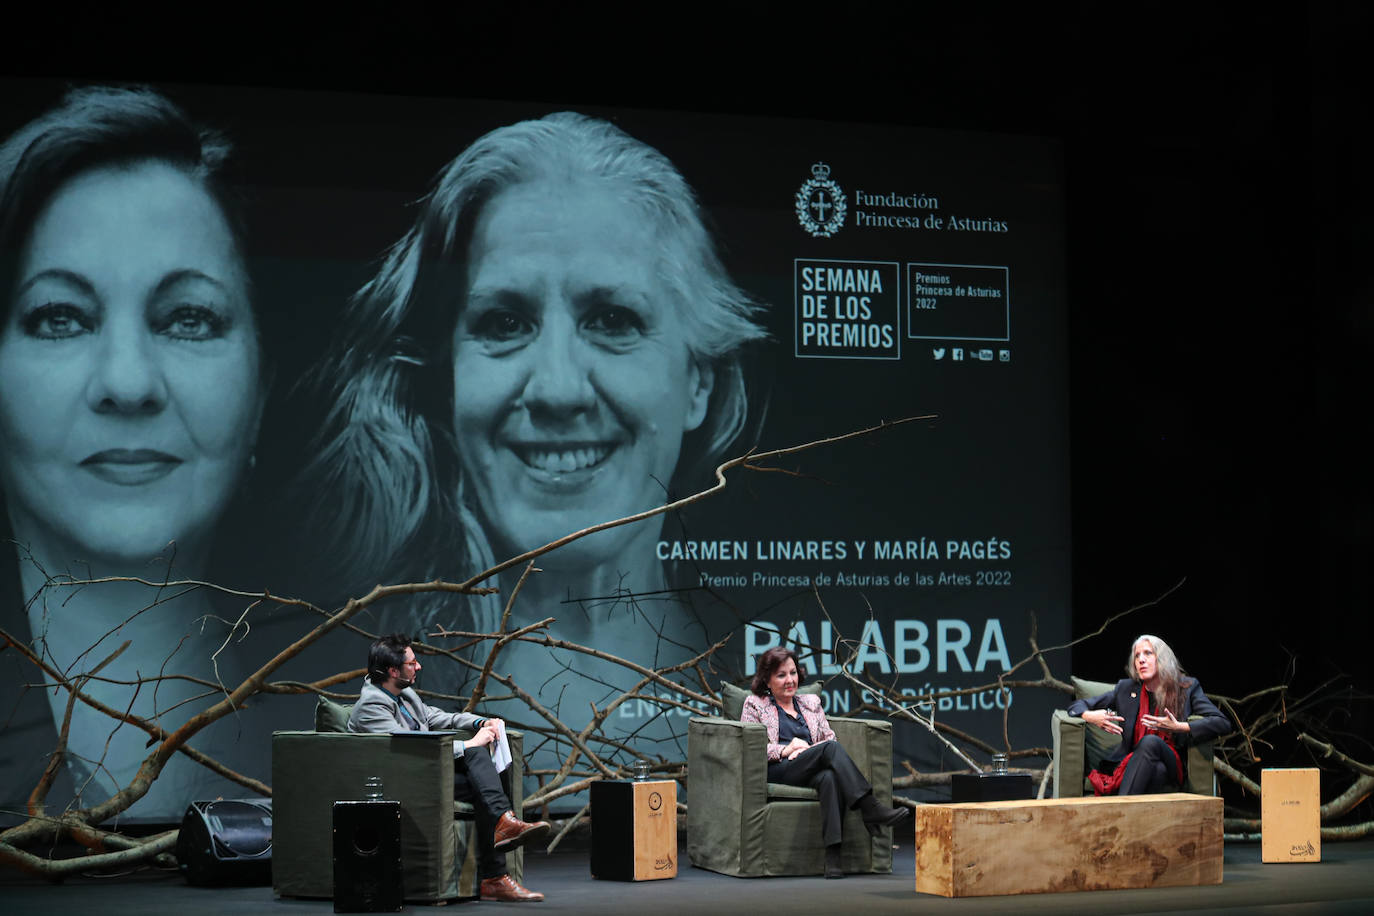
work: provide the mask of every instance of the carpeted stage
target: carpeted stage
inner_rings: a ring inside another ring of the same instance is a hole
[[[1088,914],[1273,913],[1374,914],[1374,841],[1324,844],[1321,864],[1261,865],[1259,844],[1227,844],[1224,883],[1220,886],[956,899],[934,897],[914,892],[914,854],[909,844],[896,850],[893,875],[851,876],[838,882],[815,878],[736,879],[686,866],[684,836],[680,845],[684,860],[676,879],[635,884],[592,880],[586,849],[530,854],[527,860],[527,885],[548,895],[545,903],[528,905],[535,913],[654,914],[778,914],[1047,913]],[[283,916],[332,912],[332,901],[276,899],[268,887],[194,888],[175,873],[147,872],[116,878],[78,878],[53,886],[7,871],[0,872],[0,900],[6,913],[79,913],[139,916],[162,913],[201,916]],[[487,911],[518,905],[466,902],[453,905]],[[409,905],[405,912],[435,912],[432,907]]]

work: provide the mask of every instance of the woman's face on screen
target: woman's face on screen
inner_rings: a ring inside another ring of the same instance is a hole
[[[527,550],[582,528],[663,504],[685,433],[703,422],[713,378],[691,357],[678,311],[659,276],[658,228],[647,215],[624,200],[619,186],[591,179],[566,182],[538,180],[510,187],[488,202],[477,219],[468,253],[468,286],[453,336],[455,432],[463,469],[499,549]]]
[[[25,242],[0,332],[0,478],[16,532],[71,553],[58,561],[117,558],[144,562],[175,539],[184,550],[205,543],[252,453],[262,400],[257,335],[243,263],[220,207],[198,182],[169,163],[147,161],[86,171],[67,181],[48,199]]]

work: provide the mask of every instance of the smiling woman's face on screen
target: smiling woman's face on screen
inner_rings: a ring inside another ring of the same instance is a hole
[[[508,551],[536,547],[584,527],[663,504],[685,433],[702,424],[713,380],[690,355],[678,309],[659,277],[657,255],[661,232],[641,209],[625,201],[618,185],[591,179],[557,182],[541,179],[511,186],[487,203],[477,218],[468,252],[468,284],[453,338],[455,434],[462,467],[495,542]]]
[[[190,549],[205,543],[252,454],[261,407],[260,356],[245,270],[224,213],[197,180],[169,163],[145,161],[88,170],[69,180],[48,199],[28,233],[0,329],[0,477],[16,536],[64,560],[128,559],[143,563],[172,540]]]

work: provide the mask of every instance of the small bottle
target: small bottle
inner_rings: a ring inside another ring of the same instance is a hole
[[[384,799],[383,782],[380,776],[373,775],[365,778],[364,783],[363,799],[366,801],[380,801]]]
[[[992,773],[995,775],[1006,775],[1008,772],[1008,754],[1004,752],[994,752],[992,755]]]

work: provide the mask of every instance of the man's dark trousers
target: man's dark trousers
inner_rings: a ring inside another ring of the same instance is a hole
[[[454,759],[454,799],[473,804],[478,848],[478,872],[481,879],[498,877],[507,873],[506,856],[493,849],[496,823],[505,812],[511,809],[508,795],[503,786],[504,775],[496,773],[488,746],[465,748],[463,755]]]

